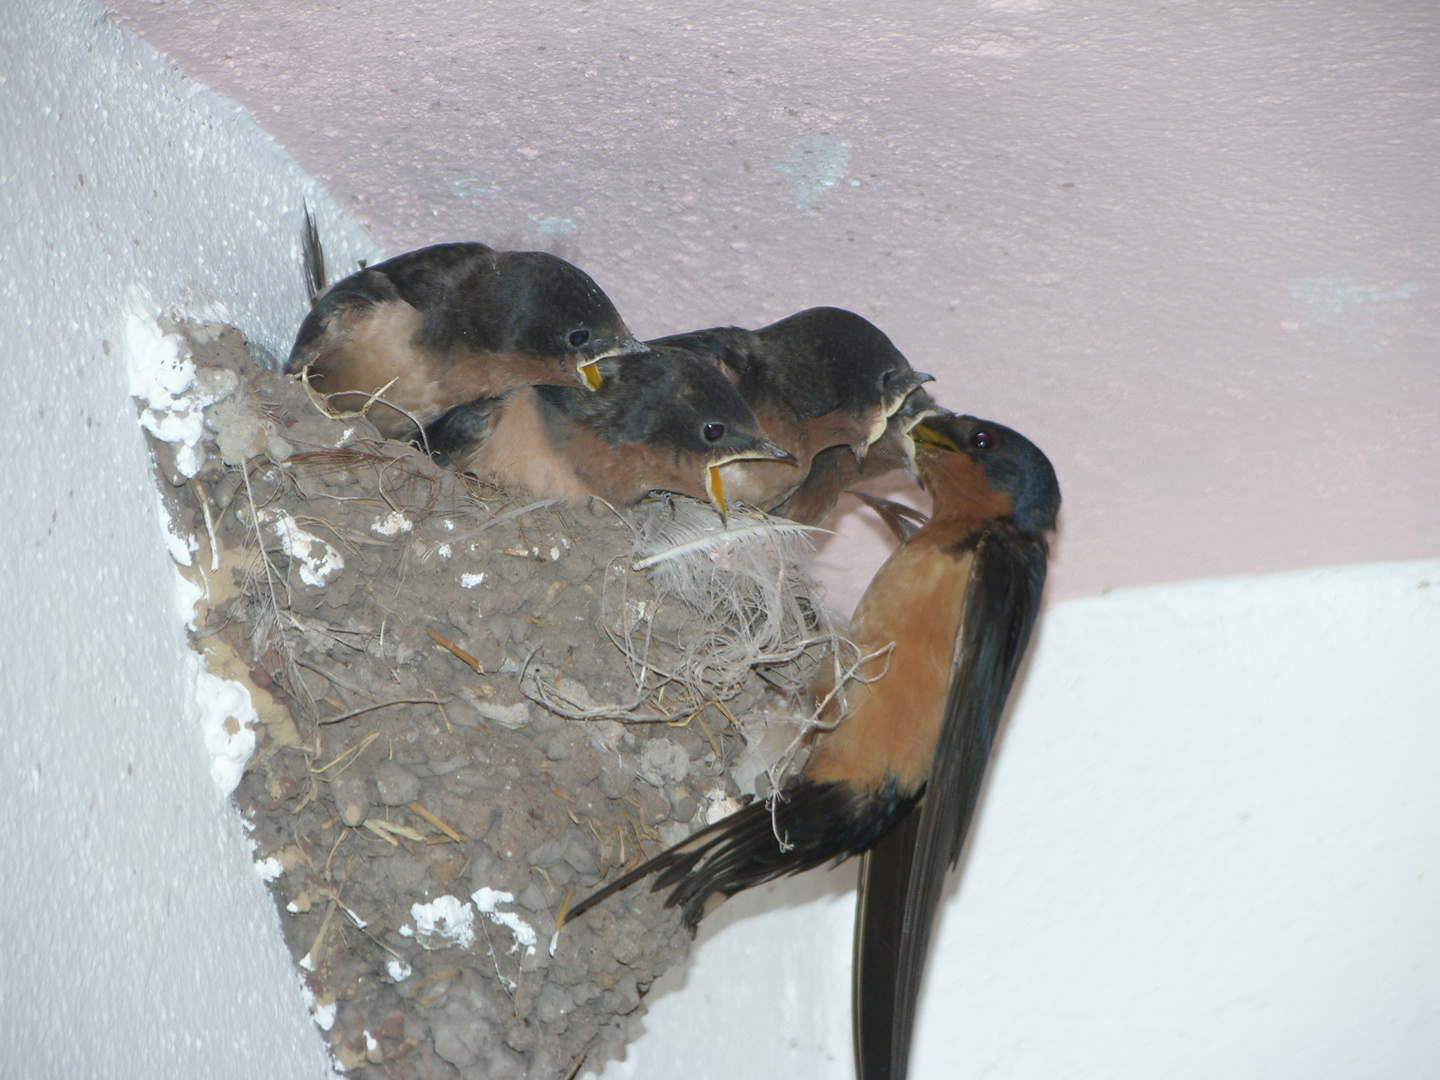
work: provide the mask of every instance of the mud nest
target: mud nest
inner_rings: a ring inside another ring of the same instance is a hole
[[[328,416],[297,382],[265,368],[233,327],[161,322],[181,360],[195,364],[206,420],[198,443],[152,441],[183,572],[203,590],[190,633],[210,672],[249,689],[255,746],[234,793],[314,1012],[339,1066],[363,1077],[569,1078],[621,1054],[654,979],[686,955],[692,938],[659,895],[637,886],[553,934],[564,905],[754,797],[766,797],[792,766],[813,711],[803,692],[819,664],[835,664],[835,629],[805,571],[804,535],[758,517],[721,520],[706,506],[664,497],[629,510],[533,503],[436,467],[417,449],[381,439],[362,416]],[[234,715],[225,736],[249,739]]]

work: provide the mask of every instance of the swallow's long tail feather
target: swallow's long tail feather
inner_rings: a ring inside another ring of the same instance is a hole
[[[317,224],[307,204],[304,207],[305,227],[302,236],[304,274],[307,294],[312,307],[328,285],[324,255],[319,236]]]
[[[865,1080],[899,1080],[904,1077],[908,1060],[909,1029],[896,1024],[897,989],[901,984],[900,958],[905,929],[906,907],[904,899],[910,890],[910,878],[921,814],[913,811],[862,857],[857,896],[852,975],[853,1037],[857,1076]]]
[[[958,636],[945,715],[924,798],[904,828],[891,834],[867,863],[857,917],[853,1007],[859,1080],[905,1080],[917,1001],[934,920],[947,870],[956,864],[970,828],[1003,710],[1037,616],[1046,570],[1047,545],[1043,537],[1018,533],[1013,527],[994,526],[978,542],[967,591],[964,620]]]
[[[876,793],[857,793],[846,784],[801,782],[788,789],[773,809],[765,802],[756,802],[704,829],[570,908],[567,922],[644,877],[655,874],[652,892],[674,887],[665,902],[667,907],[681,906],[683,923],[692,928],[722,901],[739,891],[863,851],[885,832],[914,804],[915,798],[887,790]]]

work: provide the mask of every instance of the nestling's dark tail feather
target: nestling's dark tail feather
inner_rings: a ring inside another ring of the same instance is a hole
[[[776,878],[803,871],[829,861],[839,861],[865,850],[893,827],[919,796],[900,794],[889,788],[874,793],[858,792],[841,783],[819,784],[803,781],[789,788],[773,810],[764,802],[757,802],[704,829],[571,908],[567,921],[650,873],[656,873],[653,892],[674,886],[666,901],[666,907],[681,906],[684,924],[693,928],[721,899]],[[788,846],[784,849],[776,838],[777,830]]]
[[[912,812],[863,856],[858,884],[852,972],[852,996],[854,1053],[858,1080],[904,1080],[907,1071],[910,1029],[896,1023],[900,996],[908,991],[901,986],[900,955],[906,917],[904,898],[909,891],[913,856],[921,815]]]
[[[325,290],[328,284],[324,256],[315,220],[306,202],[304,206],[305,227],[302,241],[305,283],[308,295],[312,308],[318,298]]]

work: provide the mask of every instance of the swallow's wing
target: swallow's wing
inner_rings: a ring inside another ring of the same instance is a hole
[[[723,900],[742,890],[865,850],[913,806],[914,800],[885,793],[857,793],[844,784],[802,781],[789,787],[773,808],[764,801],[757,801],[702,830],[601,889],[570,909],[567,921],[650,874],[656,874],[651,890],[671,889],[665,906],[681,908],[684,923],[692,928]]]
[[[953,662],[953,670],[943,723],[924,797],[918,808],[866,855],[859,886],[853,976],[853,1000],[857,1073],[861,1080],[905,1080],[914,1015],[934,918],[947,870],[956,863],[972,820],[999,721],[1036,618],[1045,575],[1047,551],[1044,539],[1021,534],[1003,525],[989,527],[978,540]]]

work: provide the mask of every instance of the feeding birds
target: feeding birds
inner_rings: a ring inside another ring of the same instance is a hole
[[[819,525],[835,506],[841,493],[864,481],[878,478],[896,470],[913,471],[913,442],[908,435],[913,426],[928,416],[940,415],[941,410],[923,389],[916,388],[906,396],[888,420],[884,432],[870,447],[862,461],[842,446],[828,448],[815,457],[804,480],[785,500],[771,509],[771,513],[803,524]]]
[[[567,386],[525,386],[450,409],[425,429],[424,442],[435,460],[507,486],[520,486],[538,497],[577,500],[593,495],[617,505],[632,505],[654,489],[709,499],[723,517],[727,509],[727,491],[721,476],[725,464],[737,461],[793,462],[793,458],[766,435],[737,391],[710,365],[686,353],[661,346],[637,356],[600,361],[601,386],[594,392]]]
[[[441,244],[387,260],[325,288],[323,257],[307,211],[306,264],[312,302],[286,366],[343,410],[364,407],[383,435],[414,440],[439,462],[542,497],[574,500],[593,495],[627,506],[657,489],[707,499],[722,513],[739,500],[808,525],[820,522],[851,485],[902,467],[933,497],[929,519],[900,504],[862,495],[902,542],[870,583],[853,617],[850,636],[862,659],[839,687],[827,673],[809,688],[820,722],[805,765],[771,801],[753,803],[619,877],[561,915],[566,922],[646,876],[692,928],[725,897],[764,882],[858,854],[862,857],[856,917],[853,988],[855,1055],[859,1080],[905,1080],[921,976],[944,877],[962,853],[1005,703],[1037,617],[1061,494],[1050,462],[1027,438],[1000,424],[945,412],[920,387],[926,382],[878,327],[843,308],[811,308],[757,330],[720,327],[638,343],[604,293],[580,269],[544,252],[499,252],[480,244]]]
[[[970,824],[1000,717],[1038,611],[1060,496],[1052,466],[1040,450],[1017,432],[987,421],[949,414],[926,417],[911,428],[918,479],[933,498],[933,514],[892,555],[869,585],[852,619],[851,638],[867,659],[857,682],[831,698],[822,719],[837,723],[816,737],[808,763],[771,805],[757,801],[655,857],[569,909],[568,920],[649,874],[691,928],[724,898],[763,882],[865,852],[858,897],[853,999],[857,1069],[861,1080],[904,1080],[914,1013],[929,937],[945,873],[958,859]],[[822,678],[811,691],[822,702],[833,688]]]
[[[719,327],[673,335],[648,342],[653,346],[679,347],[711,360],[734,383],[769,435],[796,458],[793,464],[753,460],[737,461],[721,469],[732,498],[770,511],[804,483],[814,458],[829,447],[863,462],[871,445],[883,435],[887,420],[917,388],[933,377],[913,370],[905,357],[879,328],[853,312],[833,307],[812,307],[754,331],[733,327]]]
[[[306,264],[312,307],[299,328],[285,371],[304,375],[309,385],[343,411],[360,409],[374,395],[380,395],[366,414],[383,435],[407,439],[451,407],[527,385],[566,385],[593,389],[599,386],[598,362],[610,358],[644,354],[648,349],[632,336],[612,302],[586,273],[549,253],[498,251],[480,243],[447,243],[419,249],[362,269],[326,288],[323,256],[307,210]]]

